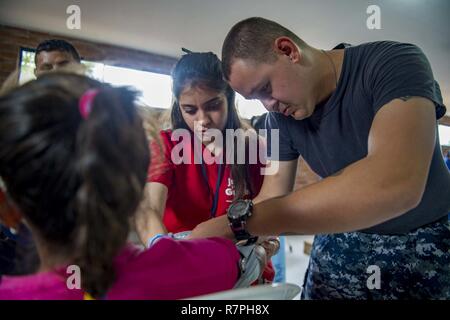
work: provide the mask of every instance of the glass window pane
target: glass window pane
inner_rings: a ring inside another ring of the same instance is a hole
[[[450,126],[443,125],[439,125],[438,129],[439,131],[439,136],[440,144],[446,146],[450,146]]]
[[[21,49],[21,61],[19,79],[19,84],[21,85],[31,80],[35,79],[34,71],[35,67],[34,59],[35,55],[34,51],[31,50]]]
[[[152,107],[166,109],[170,108],[172,103],[172,95],[171,91],[172,81],[169,75],[155,73],[126,68],[107,65],[102,63],[83,60],[82,62],[86,67],[87,71],[87,75],[97,80],[106,82],[116,86],[130,86],[142,93],[140,100],[143,104]],[[256,100],[247,100],[239,94],[236,94],[236,106],[241,117],[249,119],[253,116],[261,115],[267,111],[261,103]],[[30,80],[35,79],[34,72],[35,65],[34,60],[35,52],[31,49],[21,49],[21,66],[19,83],[22,84]]]
[[[244,97],[237,93],[236,96],[236,106],[238,110],[239,114],[242,118],[250,119],[253,116],[258,116],[262,114],[267,112],[267,111],[259,100],[246,100]]]
[[[170,108],[172,99],[171,92],[171,77],[167,75],[118,67],[105,65],[103,76],[104,81],[117,86],[131,86],[142,93],[142,97],[141,98],[142,102],[151,107],[162,108],[166,109]]]

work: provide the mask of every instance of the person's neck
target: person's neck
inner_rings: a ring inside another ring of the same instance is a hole
[[[39,268],[39,272],[45,272],[52,271],[60,267],[70,265],[72,260],[70,256],[59,255],[54,253],[50,254],[46,252],[43,256],[41,253],[38,248],[38,250],[40,255],[41,263]]]
[[[326,51],[322,51],[315,48],[314,53],[316,57],[318,73],[316,92],[317,92],[316,105],[319,106],[324,105],[328,100],[337,88],[340,77],[342,70],[343,61],[344,55],[344,49],[332,50]]]
[[[73,260],[73,250],[65,246],[54,245],[50,244],[35,232],[32,227],[33,236],[39,256],[40,260],[40,264],[38,272],[46,272],[54,270],[59,267],[61,267],[70,264]]]

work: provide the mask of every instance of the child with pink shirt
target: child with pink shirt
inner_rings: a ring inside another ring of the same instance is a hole
[[[115,88],[80,75],[55,73],[45,75],[14,90],[0,98],[0,177],[3,182],[0,186],[0,190],[12,210],[0,210],[0,220],[13,230],[23,221],[32,232],[40,256],[40,265],[37,273],[23,276],[5,276],[0,279],[0,299],[180,299],[229,289],[250,284],[258,276],[267,254],[261,246],[239,251],[233,242],[222,238],[213,238],[201,240],[175,240],[171,238],[162,238],[146,251],[127,243],[130,222],[142,198],[150,157],[147,139],[135,105],[135,93],[127,88]],[[254,262],[243,275],[240,267],[246,260]],[[73,277],[77,267],[80,272],[80,287]]]

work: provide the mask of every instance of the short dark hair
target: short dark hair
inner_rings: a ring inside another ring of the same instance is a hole
[[[222,63],[224,76],[228,81],[231,71],[231,66],[236,58],[243,59],[250,59],[259,62],[273,62],[276,58],[272,49],[273,41],[277,38],[283,36],[290,37],[298,46],[304,46],[305,44],[301,39],[288,29],[273,21],[259,17],[253,17],[241,21],[233,26],[225,38],[222,49]]]
[[[37,57],[40,52],[44,51],[48,52],[53,51],[57,51],[66,52],[72,55],[73,58],[79,63],[80,63],[81,59],[79,54],[72,44],[64,40],[58,39],[50,39],[42,42],[37,46],[35,54],[35,62],[37,61]]]

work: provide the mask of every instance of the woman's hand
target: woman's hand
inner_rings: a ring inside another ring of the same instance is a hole
[[[279,251],[280,245],[279,239],[276,237],[263,237],[265,238],[260,237],[257,244],[255,246],[255,252],[260,262],[261,271],[260,272],[259,278],[261,278],[272,256],[274,256]]]
[[[261,246],[265,249],[268,261],[272,256],[273,256],[277,254],[280,248],[280,242],[278,237],[259,237],[257,245]]]

